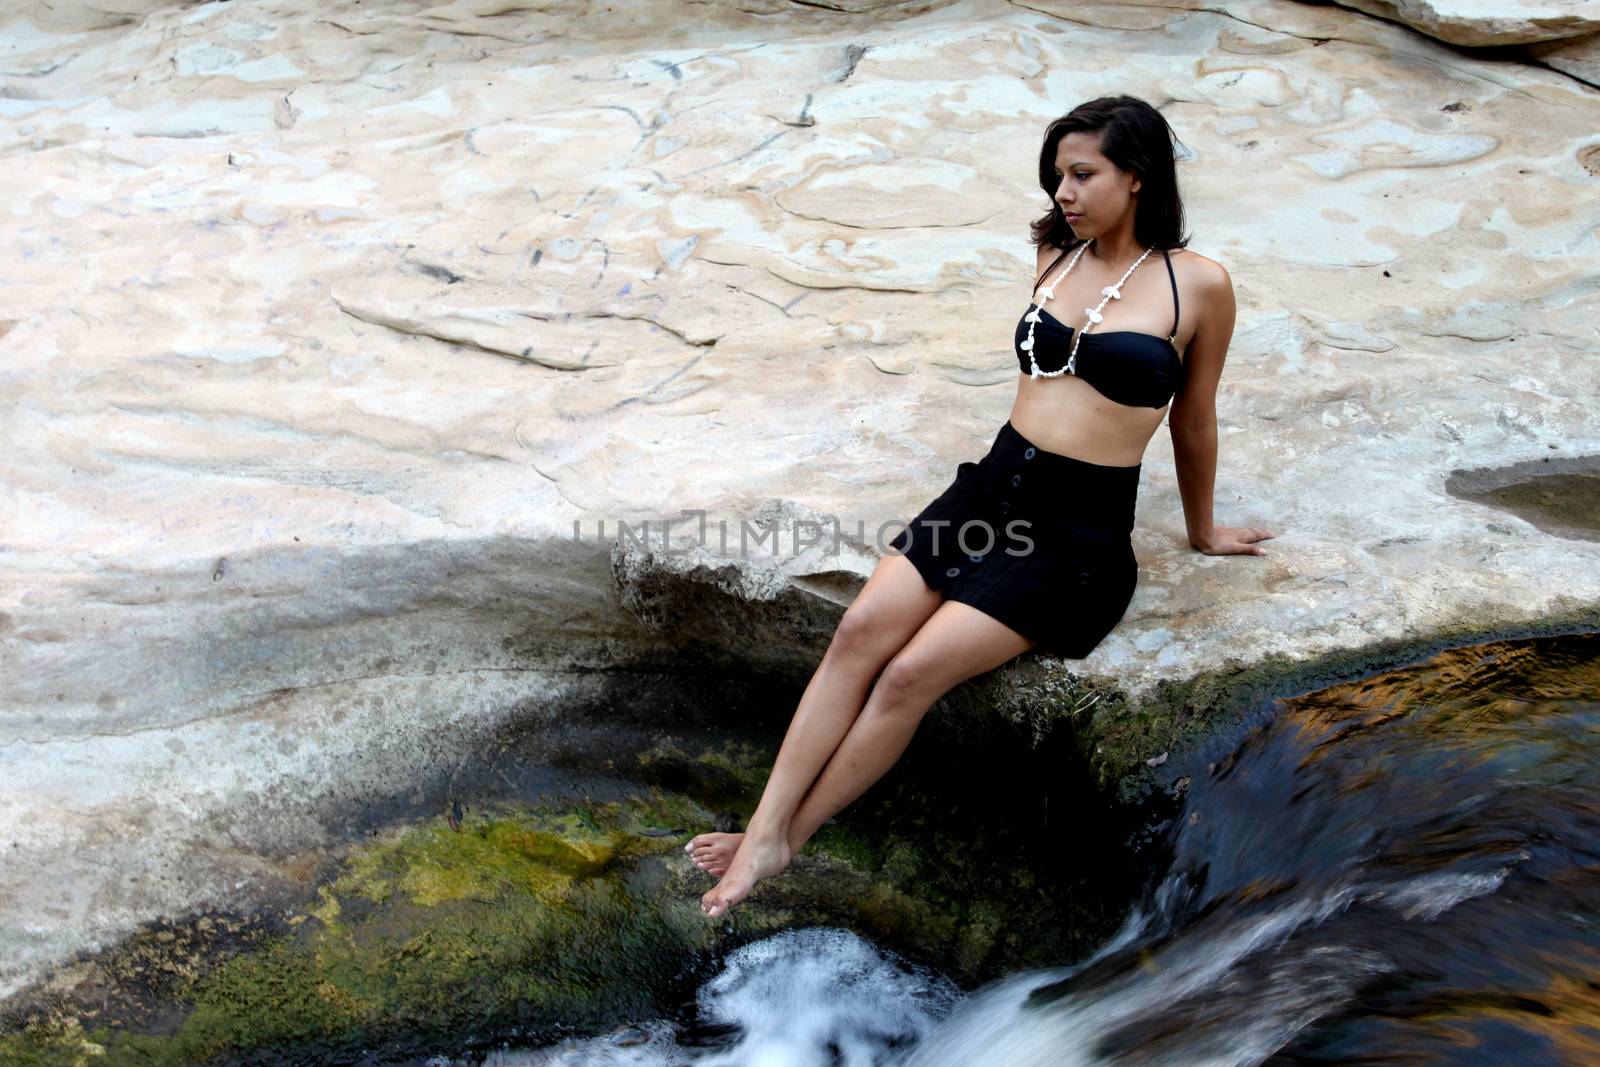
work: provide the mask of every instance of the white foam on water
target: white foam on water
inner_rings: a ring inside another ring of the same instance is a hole
[[[482,1067],[672,1067],[684,1061],[674,1037],[675,1029],[669,1022],[657,1021],[644,1026],[624,1028],[603,1037],[570,1040],[548,1048],[533,1050],[504,1050],[490,1053]]]
[[[1402,886],[1387,891],[1384,895],[1384,902],[1401,912],[1405,918],[1431,921],[1463,901],[1495,892],[1506,879],[1511,869],[1507,867],[1494,872],[1465,874],[1449,873],[1417,878]]]
[[[484,1067],[674,1067],[691,1062],[700,1067],[813,1067],[824,1063],[843,1067],[880,1067],[897,1049],[922,1040],[961,998],[958,988],[946,979],[891,958],[848,930],[826,928],[789,931],[745,946],[728,956],[724,969],[699,990],[697,1004],[702,1023],[736,1025],[742,1031],[732,1045],[713,1049],[682,1046],[671,1024],[658,1022],[603,1037],[568,1041],[548,1049],[496,1052],[489,1057]]]
[[[852,933],[834,929],[795,930],[744,947],[729,957],[725,969],[698,991],[700,1021],[740,1028],[736,1042],[716,1049],[681,1046],[671,1025],[662,1022],[624,1033],[489,1059],[493,1067],[875,1067],[1106,1067],[1108,1061],[1095,1051],[1107,1038],[1136,1041],[1138,1062],[1149,1067],[1253,1067],[1267,1060],[1305,1027],[1347,1003],[1364,982],[1393,966],[1380,952],[1290,939],[1358,902],[1382,903],[1411,920],[1430,921],[1459,902],[1496,891],[1510,868],[1490,873],[1431,875],[1388,886],[1338,884],[1210,931],[1198,927],[1172,940],[1156,939],[1140,963],[1044,1003],[1029,1004],[1033,991],[1071,977],[1149,936],[1153,919],[1134,908],[1118,933],[1080,965],[1015,974],[963,999],[951,982],[896,961]],[[1158,1024],[1177,1007],[1216,1002],[1164,1042]],[[1156,908],[1175,907],[1187,883],[1171,875],[1156,889]]]
[[[710,1067],[811,1067],[830,1046],[837,1047],[839,1067],[873,1067],[896,1044],[920,1041],[953,1006],[960,994],[948,980],[895,963],[853,933],[835,928],[793,931],[746,946],[731,956],[724,971],[703,987],[698,998],[702,1017],[710,1021],[742,1025],[747,1034],[738,1046],[704,1062]]]
[[[1320,922],[1355,899],[1354,890],[1344,886],[1317,898],[1301,900],[1238,924],[1216,939],[1188,935],[1152,952],[1144,965],[1082,993],[1066,994],[1050,1003],[1030,1008],[1025,1004],[1032,990],[1069,977],[1088,965],[1015,975],[967,999],[925,1042],[912,1051],[898,1067],[1100,1067],[1107,1062],[1093,1051],[1107,1035],[1144,1020],[1159,1020],[1170,1006],[1219,987],[1242,960],[1281,944],[1300,927]],[[1346,999],[1353,989],[1355,976],[1386,966],[1381,959],[1351,959],[1349,981],[1322,980],[1289,996],[1275,994],[1252,1010],[1236,1015],[1222,1033],[1196,1033],[1177,1055],[1141,1054],[1139,1062],[1154,1067],[1243,1067],[1262,1062],[1297,1030]],[[1144,924],[1136,915],[1095,959],[1130,943]]]

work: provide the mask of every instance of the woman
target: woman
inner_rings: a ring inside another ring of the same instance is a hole
[[[1185,249],[1171,131],[1161,113],[1137,97],[1119,96],[1088,101],[1048,126],[1040,155],[1040,181],[1052,208],[1032,226],[1039,271],[1034,302],[1017,326],[1015,343],[1021,374],[1011,415],[981,463],[960,463],[956,479],[895,541],[846,612],[799,705],[745,834],[699,834],[686,847],[696,865],[721,879],[702,899],[702,910],[716,918],[742,899],[759,879],[778,874],[821,824],[863,793],[900,757],[928,708],[951,687],[1036,648],[1073,658],[1085,657],[1124,614],[1137,578],[1130,538],[1142,453],[1167,416],[1190,544],[1204,554],[1261,554],[1268,530],[1214,525],[1212,503],[1216,458],[1215,394],[1236,318],[1231,278],[1220,264]]]

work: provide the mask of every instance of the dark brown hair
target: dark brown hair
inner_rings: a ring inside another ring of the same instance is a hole
[[[1134,222],[1135,238],[1140,245],[1161,249],[1185,247],[1189,238],[1183,235],[1184,213],[1176,177],[1177,138],[1163,115],[1147,102],[1131,95],[1101,97],[1082,104],[1048,124],[1039,158],[1039,182],[1050,203],[1049,212],[1031,224],[1033,243],[1069,248],[1078,241],[1054,196],[1059,183],[1055,175],[1055,159],[1060,140],[1070,132],[1101,133],[1100,152],[1118,168],[1135,174],[1141,182]]]

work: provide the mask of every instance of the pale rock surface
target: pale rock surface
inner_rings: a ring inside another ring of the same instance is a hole
[[[1591,36],[1586,38],[1559,41],[1529,46],[1528,53],[1536,59],[1593,87],[1600,89],[1600,36]]]
[[[873,565],[876,524],[910,516],[984,449],[1009,411],[1017,378],[1010,333],[1029,296],[1038,139],[1047,121],[1095,94],[1130,91],[1161,105],[1188,148],[1181,170],[1196,249],[1232,271],[1241,309],[1221,393],[1217,520],[1276,529],[1265,558],[1210,558],[1188,550],[1166,434],[1146,454],[1136,540],[1142,582],[1124,622],[1088,660],[1058,666],[1143,700],[1163,682],[1593,615],[1600,598],[1600,547],[1445,492],[1450,471],[1600,453],[1600,219],[1595,215],[1600,94],[1559,73],[1472,58],[1344,8],[1244,1],[1217,7],[981,1],[836,9],[766,0],[706,4],[557,2],[276,0],[188,5],[20,0],[0,24],[0,364],[4,417],[0,527],[0,992],[156,914],[253,895],[326,838],[327,812],[444,774],[502,720],[568,716],[604,697],[605,673],[685,647],[647,596],[651,582],[703,583],[727,603],[770,602],[805,633],[704,631],[731,653],[802,666]],[[782,553],[776,562],[665,560],[615,541],[617,520],[674,518],[685,508],[739,525],[759,514],[833,516],[868,540]]]
[[[1515,45],[1577,38],[1600,33],[1600,6],[1589,0],[1335,0],[1345,6],[1405,24],[1442,41],[1463,46]]]

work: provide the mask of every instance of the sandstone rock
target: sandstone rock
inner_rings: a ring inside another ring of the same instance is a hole
[[[1596,94],[1566,75],[1474,58],[1344,8],[1238,3],[1224,12],[1139,4],[629,4],[457,3],[94,4],[23,0],[0,16],[4,424],[0,526],[0,992],[150,917],[249,895],[272,874],[264,852],[315,848],[339,806],[376,802],[466,760],[506,721],[608,715],[617,679],[752,660],[786,676],[806,671],[877,554],[870,536],[833,554],[677,562],[615,546],[619,527],[702,510],[739,528],[763,503],[872,530],[925,504],[1006,419],[1016,375],[1009,338],[1033,277],[1027,223],[1044,205],[1032,176],[1042,127],[1082,99],[1123,90],[1159,103],[1180,134],[1193,249],[1229,267],[1240,317],[1221,388],[1217,520],[1276,529],[1265,558],[1209,558],[1188,550],[1166,435],[1146,455],[1136,541],[1142,581],[1124,622],[1087,661],[1024,660],[1016,721],[1080,711],[1111,769],[1138,766],[1172,741],[1135,712],[1238,674],[1268,681],[1308,665],[1402,658],[1426,641],[1595,618],[1600,547],[1445,491],[1450,472],[1598,454]],[[698,644],[667,622],[702,614]]]
[[[1405,24],[1447,43],[1466,46],[1512,45],[1577,38],[1600,33],[1600,11],[1583,0],[1336,0],[1342,5]]]
[[[1529,46],[1529,52],[1533,57],[1555,69],[1572,76],[1594,87],[1600,88],[1600,35],[1572,40],[1564,40]],[[1590,165],[1591,172],[1600,171],[1600,165]]]

